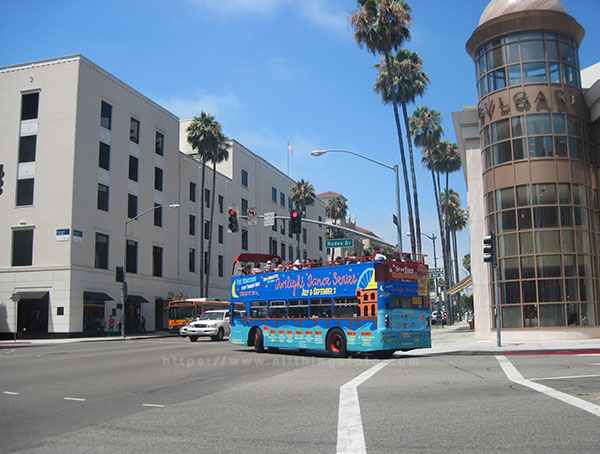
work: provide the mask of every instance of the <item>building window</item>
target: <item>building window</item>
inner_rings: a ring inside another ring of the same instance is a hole
[[[282,242],[281,245],[281,257],[283,263],[286,259],[286,254],[285,243]]]
[[[189,272],[195,273],[195,267],[196,259],[195,255],[196,252],[194,248],[189,248],[188,261],[188,266]]]
[[[276,238],[270,238],[270,254],[278,255],[278,244]]]
[[[289,257],[288,258],[289,261],[293,261],[293,246],[291,245],[289,245],[288,248]]]
[[[248,202],[246,199],[242,198],[241,201],[241,208],[242,212],[241,214],[245,216],[247,215],[248,206]]]
[[[156,133],[155,144],[155,153],[161,156],[164,156],[164,135],[157,131]]]
[[[109,145],[102,142],[99,142],[99,167],[106,170],[110,170],[110,147]]]
[[[17,181],[17,191],[16,206],[24,206],[33,205],[34,187],[34,181],[33,177],[28,179],[21,179]]]
[[[272,188],[272,201],[275,203],[277,203],[277,189],[273,187]]]
[[[291,198],[289,197],[287,198],[288,202],[288,209],[292,210],[290,209],[292,209],[292,205]]]
[[[139,142],[140,122],[132,117],[130,119],[130,141],[139,144]]]
[[[137,196],[130,194],[128,194],[128,218],[132,219],[136,217],[138,213],[137,212],[137,206],[138,200]]]
[[[284,193],[282,193],[284,192],[280,193],[280,204],[282,207],[286,207],[285,206],[286,197]]]
[[[189,187],[189,200],[193,202],[197,201],[196,200],[196,185],[194,182],[190,182]]]
[[[109,187],[103,184],[99,183],[98,182],[97,201],[97,209],[108,212],[109,210]]]
[[[33,229],[19,229],[17,230],[13,230],[12,247],[12,266],[32,266],[33,250]]]
[[[219,225],[218,228],[218,242],[219,244],[223,244],[224,238],[224,227],[223,225]]]
[[[95,233],[95,268],[104,269],[108,269],[108,262],[109,240],[109,236],[101,233]]]
[[[323,249],[323,238],[321,237],[317,238],[319,239],[319,251],[322,251]]]
[[[158,246],[153,246],[152,254],[153,256],[153,276],[158,277],[162,277],[163,271],[162,267],[163,259],[163,248]]]
[[[306,244],[307,242],[307,230],[308,229],[304,228],[302,230],[303,239],[303,243]]]
[[[219,213],[223,214],[224,210],[224,197],[221,195],[218,196],[218,201]]]
[[[210,221],[206,220],[205,219],[204,228],[204,238],[205,240],[209,240],[210,238]]]
[[[241,171],[241,182],[242,186],[246,187],[247,189],[248,185],[248,172],[243,169]]]
[[[281,220],[280,225],[280,233],[283,235],[285,235],[285,220]]]
[[[195,236],[195,216],[190,214],[189,217],[189,235],[194,236]]]
[[[218,275],[219,277],[223,277],[224,275],[224,257],[221,255],[219,255],[218,258]]]
[[[101,120],[100,122],[101,126],[109,130],[111,129],[112,111],[112,106],[106,102],[102,101],[101,104]]]
[[[154,184],[155,190],[163,192],[163,171],[160,167],[155,167],[155,173]]]
[[[204,274],[206,275],[210,274],[208,272],[209,259],[208,258],[209,256],[207,251],[205,251],[204,254]]]
[[[245,229],[241,229],[241,248],[244,250],[248,250],[248,231]]]
[[[22,120],[29,120],[38,118],[39,99],[39,92],[22,94],[21,119]]]
[[[20,137],[19,150],[19,163],[30,162],[34,162],[36,155],[36,148],[37,136],[35,135]]]
[[[137,256],[138,242],[131,240],[127,240],[126,255],[126,273],[137,273]]]
[[[158,227],[162,227],[162,206],[159,204],[154,203],[154,225]]]
[[[205,189],[205,204],[206,208],[210,208],[210,196],[211,192],[209,189]]]
[[[129,179],[133,181],[138,181],[138,172],[139,162],[138,158],[135,157],[130,155],[129,158]]]

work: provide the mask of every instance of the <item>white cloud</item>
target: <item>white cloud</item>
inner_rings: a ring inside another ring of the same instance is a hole
[[[329,0],[302,0],[296,4],[303,15],[307,18],[315,25],[321,28],[336,32],[341,32],[347,35],[348,27],[348,17],[350,12],[342,10],[337,3]]]
[[[241,110],[244,105],[234,92],[229,92],[224,94],[201,94],[194,97],[189,97],[185,98],[179,97],[174,97],[166,99],[158,99],[157,102],[182,119],[188,119],[198,115],[203,111],[209,113],[217,118],[218,121],[223,122],[218,118],[227,114]]]

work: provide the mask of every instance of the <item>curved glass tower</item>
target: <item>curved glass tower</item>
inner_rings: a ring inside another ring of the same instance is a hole
[[[497,234],[501,321],[503,329],[538,329],[552,327],[582,327],[598,325],[598,234],[600,226],[600,213],[598,189],[598,158],[593,152],[588,114],[581,89],[578,49],[585,31],[566,11],[559,0],[494,0],[487,7],[466,46],[475,63],[477,83],[479,128],[482,153],[482,181],[484,197],[486,229]]]

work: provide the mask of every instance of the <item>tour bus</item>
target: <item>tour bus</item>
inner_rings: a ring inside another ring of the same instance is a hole
[[[228,310],[230,306],[229,302],[225,301],[209,301],[205,298],[191,298],[187,299],[170,301],[168,304],[168,319],[169,333],[174,334],[178,334],[181,327],[183,327],[206,311],[223,309]]]
[[[368,256],[320,263],[307,261],[303,264],[283,264],[278,255],[245,253],[237,256],[232,267],[231,304],[244,303],[246,316],[232,318],[230,340],[232,344],[254,347],[256,352],[283,348],[327,350],[332,357],[343,357],[350,353],[368,353],[380,358],[391,357],[396,350],[408,350],[431,347],[430,313],[428,291],[428,267],[424,261],[425,255],[382,251]]]

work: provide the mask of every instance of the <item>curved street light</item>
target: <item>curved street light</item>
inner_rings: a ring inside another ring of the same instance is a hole
[[[123,257],[123,274],[121,298],[122,307],[121,320],[121,334],[122,338],[125,338],[125,311],[127,296],[126,270],[127,246],[127,238],[128,224],[139,219],[140,217],[149,212],[157,209],[166,207],[171,208],[180,208],[180,203],[173,203],[175,204],[157,205],[142,212],[136,216],[130,219],[127,219],[124,224],[124,234]]]
[[[387,168],[395,172],[396,186],[396,197],[397,239],[397,243],[396,248],[398,251],[402,251],[402,234],[401,217],[399,175],[398,165],[392,166],[381,162],[353,151],[342,149],[323,149],[321,150],[314,150],[310,154],[317,157],[329,152],[338,152],[351,154]]]

